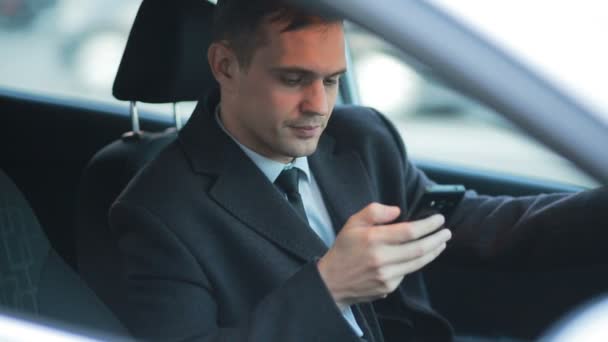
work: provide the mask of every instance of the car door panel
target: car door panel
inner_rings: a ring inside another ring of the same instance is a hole
[[[494,195],[501,195],[520,196],[533,195],[543,193],[568,192],[573,192],[583,190],[584,188],[577,186],[542,180],[534,180],[529,178],[505,174],[489,171],[482,171],[464,167],[458,167],[440,163],[434,162],[415,160],[415,164],[427,174],[430,178],[439,183],[444,184],[463,184],[468,189],[475,189],[479,194]]]

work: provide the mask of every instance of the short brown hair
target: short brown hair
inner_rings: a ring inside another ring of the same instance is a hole
[[[286,32],[321,23],[327,24],[342,21],[342,18],[313,14],[301,8],[288,4],[281,0],[217,0],[214,17],[214,23],[213,42],[227,41],[236,54],[239,62],[244,68],[248,67],[256,48],[265,43],[264,32],[259,32],[264,20],[268,19],[272,22],[284,22],[288,24],[281,32]]]

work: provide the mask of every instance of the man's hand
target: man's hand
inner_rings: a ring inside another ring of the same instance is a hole
[[[451,237],[451,232],[446,228],[427,236],[443,225],[445,219],[440,214],[418,221],[385,224],[396,219],[400,213],[400,208],[373,203],[351,217],[344,226],[331,249],[320,259],[317,265],[321,276],[337,304],[341,309],[355,303],[368,301],[385,297],[396,289],[406,275],[418,270],[436,258],[446,248],[446,243]]]

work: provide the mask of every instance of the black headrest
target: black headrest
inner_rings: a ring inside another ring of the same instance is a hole
[[[185,101],[196,101],[203,92],[213,86],[215,82],[207,62],[207,49],[211,41],[212,29],[212,20],[214,5],[205,0],[143,0],[130,33],[128,40],[113,86],[113,94],[118,100],[137,101],[155,103],[167,103]]]

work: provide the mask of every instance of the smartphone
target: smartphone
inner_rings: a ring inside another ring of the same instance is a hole
[[[445,217],[446,222],[453,211],[462,199],[464,196],[466,190],[463,185],[433,185],[427,187],[421,198],[413,205],[407,216],[408,221],[420,220],[439,213]]]

